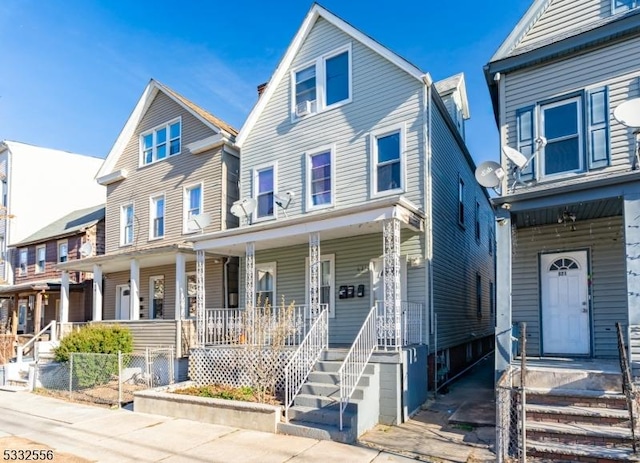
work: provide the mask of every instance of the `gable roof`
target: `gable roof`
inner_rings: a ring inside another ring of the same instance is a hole
[[[75,211],[49,224],[26,238],[15,245],[17,247],[49,240],[55,238],[60,238],[71,235],[97,223],[105,218],[105,208],[103,204]]]
[[[111,173],[114,167],[125,149],[126,145],[134,134],[137,127],[140,122],[153,101],[159,92],[163,93],[181,106],[217,134],[221,132],[230,137],[235,137],[239,131],[230,125],[192,102],[166,86],[155,80],[151,79],[137,103],[95,178],[99,178]]]
[[[443,97],[458,91],[459,93],[462,106],[461,110],[465,119],[469,119],[470,115],[464,73],[460,73],[434,83],[436,90],[441,97]]]
[[[318,4],[314,3],[297,32],[262,94],[249,115],[240,131],[236,140],[236,145],[241,146],[264,110],[279,84],[288,74],[289,69],[295,57],[301,48],[308,35],[319,18],[323,18],[334,26],[397,66],[418,80],[425,83],[431,84],[431,77],[405,59],[365,34]]]

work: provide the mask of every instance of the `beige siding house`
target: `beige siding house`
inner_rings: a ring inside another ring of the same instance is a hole
[[[237,219],[228,212],[230,206],[238,197],[239,154],[234,142],[237,130],[155,80],[151,79],[96,177],[98,183],[107,187],[106,218],[106,251],[104,256],[95,256],[59,265],[61,269],[92,271],[96,277],[92,321],[117,322],[129,325],[133,331],[136,348],[151,346],[175,346],[179,357],[187,354],[196,304],[196,265],[192,239],[200,234],[237,227]],[[237,259],[212,254],[201,269],[206,273],[206,290],[210,301],[217,306],[228,306],[237,300]]]
[[[492,287],[494,280],[492,251],[493,217],[487,194],[473,179],[474,165],[463,139],[464,118],[468,118],[463,75],[441,83],[444,100],[430,76],[317,4],[312,7],[235,141],[242,150],[240,201],[233,207],[240,220],[240,228],[207,233],[194,238],[196,251],[239,257],[240,261],[240,306],[250,312],[262,309],[265,299],[280,306],[293,304],[307,323],[311,343],[318,326],[326,324],[327,343],[320,342],[313,351],[304,341],[294,353],[290,365],[307,365],[311,370],[296,377],[306,383],[288,383],[286,406],[292,419],[283,432],[298,432],[293,422],[303,427],[320,427],[322,413],[331,414],[336,401],[355,406],[347,383],[370,371],[373,375],[358,407],[358,419],[342,434],[329,426],[328,437],[346,441],[377,422],[398,423],[408,418],[425,400],[429,383],[442,382],[491,350],[493,339]],[[340,368],[343,376],[336,386],[342,395],[332,400],[322,395],[331,393],[315,384],[324,368]],[[217,332],[207,321],[222,314],[209,312],[203,315],[204,333]],[[202,344],[220,353],[220,346],[205,333]],[[335,402],[318,413],[314,408],[331,400]],[[333,367],[317,363],[329,359],[335,361]],[[207,289],[205,306],[213,308]],[[438,363],[438,369],[427,367],[428,363]]]

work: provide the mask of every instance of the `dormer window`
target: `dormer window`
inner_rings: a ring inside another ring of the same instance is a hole
[[[640,6],[640,0],[612,0],[612,14],[616,14],[636,8]]]
[[[300,118],[345,104],[351,101],[351,44],[321,56],[312,63],[308,63],[293,71],[292,75],[293,95],[292,118]]]
[[[181,120],[179,118],[168,123],[141,134],[140,139],[141,165],[146,165],[151,164],[166,158],[180,153],[181,149]]]

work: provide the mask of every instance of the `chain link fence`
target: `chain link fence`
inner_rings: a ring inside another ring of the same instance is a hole
[[[171,384],[175,381],[174,368],[174,348],[147,348],[143,354],[124,354],[72,353],[68,362],[62,363],[44,363],[35,365],[35,384],[39,392],[76,401],[112,406],[120,406],[132,402],[135,391]]]

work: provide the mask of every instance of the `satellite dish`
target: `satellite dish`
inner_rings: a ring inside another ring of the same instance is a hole
[[[194,215],[187,221],[187,227],[191,230],[200,230],[202,231],[205,227],[209,225],[211,221],[211,217],[209,213],[204,213],[200,214]]]
[[[295,196],[295,192],[290,190],[285,193],[284,198],[278,195],[274,195],[274,201],[276,205],[282,209],[286,218],[287,216],[286,209],[288,208],[291,202]]]
[[[93,251],[93,246],[91,242],[87,240],[80,248],[80,253],[82,257],[87,257],[92,255]]]
[[[256,200],[252,198],[245,198],[234,202],[231,207],[230,212],[235,216],[239,218],[245,217],[244,218],[248,219],[249,215],[255,211],[257,204]]]
[[[640,98],[636,98],[624,102],[617,107],[613,112],[614,118],[619,122],[629,128],[640,129]]]
[[[517,167],[521,169],[526,166],[529,160],[525,155],[518,151],[510,147],[505,145],[503,147],[503,151],[507,158],[513,162]]]
[[[476,168],[475,177],[480,185],[486,188],[496,188],[500,184],[501,180],[505,177],[505,173],[501,166],[497,162],[491,161],[487,161],[482,163]]]

